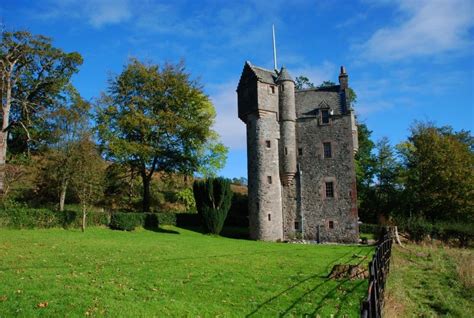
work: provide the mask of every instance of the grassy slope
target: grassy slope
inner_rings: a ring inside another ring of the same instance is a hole
[[[83,233],[77,231],[56,229],[42,230],[0,230],[0,316],[64,315],[81,316],[85,315],[132,316],[167,315],[214,316],[265,316],[314,314],[357,317],[359,309],[359,302],[366,292],[367,281],[332,281],[325,278],[334,263],[357,263],[362,261],[353,254],[368,255],[372,253],[371,247],[321,245],[317,246],[257,242],[208,236],[177,228],[168,228],[169,234],[142,230],[129,233],[96,228]],[[37,308],[38,304],[48,302],[46,308]]]
[[[472,284],[472,278],[474,263],[474,251],[432,246],[422,246],[410,244],[405,250],[397,246],[394,250],[390,274],[388,280],[387,290],[386,317],[436,317],[440,316],[457,317],[474,317],[474,290]],[[460,277],[458,270],[465,271]]]

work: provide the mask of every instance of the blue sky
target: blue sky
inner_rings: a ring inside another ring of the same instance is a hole
[[[345,65],[350,77],[350,84],[359,96],[355,108],[359,119],[367,124],[375,140],[387,136],[394,145],[407,137],[409,127],[415,120],[432,121],[439,125],[450,125],[457,129],[474,129],[474,1],[468,0],[361,0],[307,1],[303,0],[243,1],[216,1],[48,0],[36,1],[2,0],[0,4],[1,21],[6,29],[27,29],[33,33],[46,35],[54,38],[54,45],[68,51],[78,51],[84,58],[84,63],[74,80],[76,86],[85,98],[92,100],[107,88],[107,81],[111,74],[118,74],[131,56],[156,63],[185,61],[187,69],[195,78],[199,78],[217,110],[216,129],[230,150],[227,165],[221,173],[228,177],[246,176],[246,157],[245,126],[237,117],[236,86],[245,61],[264,67],[272,68],[271,24],[275,24],[279,65],[285,65],[293,76],[306,75],[317,85],[325,80],[337,81],[339,66]]]

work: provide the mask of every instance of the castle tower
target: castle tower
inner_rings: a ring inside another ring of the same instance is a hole
[[[280,149],[281,159],[280,174],[283,185],[288,185],[293,179],[297,171],[296,154],[296,145],[295,124],[296,120],[295,101],[295,83],[284,66],[280,71],[276,81],[279,86],[280,135],[281,135]]]
[[[280,176],[279,150],[280,126],[278,122],[279,102],[278,86],[275,81],[278,75],[274,72],[256,67],[246,62],[237,90],[238,96],[238,108],[239,118],[246,123],[247,134],[248,187],[250,235],[252,239],[274,241],[283,239],[283,224]]]

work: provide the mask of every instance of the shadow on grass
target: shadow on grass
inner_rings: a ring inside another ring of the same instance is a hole
[[[143,228],[149,231],[160,233],[173,234],[180,234],[179,232],[174,230],[166,229],[159,227],[147,227],[149,226]]]
[[[327,265],[325,269],[321,272],[310,276],[306,278],[301,280],[268,299],[262,303],[258,305],[256,309],[245,316],[247,317],[251,317],[257,313],[261,309],[266,305],[295,288],[304,283],[308,281],[312,280],[316,278],[326,278],[326,276],[322,276],[328,272],[329,267],[330,267],[343,259],[354,251],[350,251]],[[285,314],[295,307],[297,303],[303,299],[307,294],[311,293],[329,281],[329,279],[326,279],[324,282],[317,285],[309,291],[305,293],[300,297],[297,298],[296,301],[291,304],[289,308],[287,308],[281,316]]]
[[[220,236],[223,237],[237,239],[250,240],[249,235],[249,229],[245,227],[224,226],[223,230],[221,231]],[[187,230],[206,235],[207,233],[202,226],[188,225],[182,225],[178,224],[177,227]]]
[[[305,292],[294,300],[288,308],[281,312],[279,316],[282,317],[286,315],[294,308],[308,295],[319,289],[324,287],[328,282],[332,281],[332,279],[327,278],[328,272],[331,270],[332,266],[336,264],[354,252],[352,250],[333,261],[326,266],[325,270],[321,272],[301,280],[258,305],[256,309],[245,316],[247,317],[251,317],[256,314],[266,305],[295,288],[304,283],[312,280],[316,278],[322,278],[325,280],[312,288]],[[333,288],[329,290],[317,304],[315,310],[311,313],[307,315],[312,318],[322,307],[325,301],[326,300],[333,296],[333,295],[337,289],[350,280],[346,279],[339,283]],[[364,283],[367,280],[363,280],[349,291],[351,292],[354,291],[357,287]],[[344,301],[347,299],[348,293],[340,300]],[[360,265],[365,259],[364,257],[357,265]],[[341,311],[339,307],[337,314]],[[368,251],[367,255],[372,252]]]

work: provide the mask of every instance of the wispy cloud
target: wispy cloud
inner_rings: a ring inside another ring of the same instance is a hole
[[[379,29],[364,43],[357,46],[360,56],[368,60],[396,61],[408,58],[429,56],[457,51],[472,48],[472,42],[469,33],[474,25],[473,4],[472,0],[422,0],[418,1],[406,0],[400,0],[396,2],[400,15],[400,21],[397,21],[397,25],[387,26]]]
[[[217,114],[215,126],[215,129],[221,137],[222,142],[233,150],[241,150],[246,149],[246,131],[245,124],[238,118],[237,111],[237,98],[236,89],[238,80],[236,79],[223,84],[209,86],[211,93],[211,99],[216,109]]]
[[[316,85],[320,84],[324,81],[337,81],[338,72],[337,71],[338,69],[336,65],[328,61],[325,61],[320,64],[315,65],[313,64],[296,64],[293,68],[289,69],[289,70],[295,79],[298,76],[303,76],[307,77],[310,81]]]
[[[35,10],[31,9],[31,13],[36,18],[47,20],[60,18],[64,18],[85,21],[94,28],[100,28],[103,26],[110,24],[115,24],[127,21],[131,18],[132,14],[131,0],[49,0],[41,3],[41,10]]]

